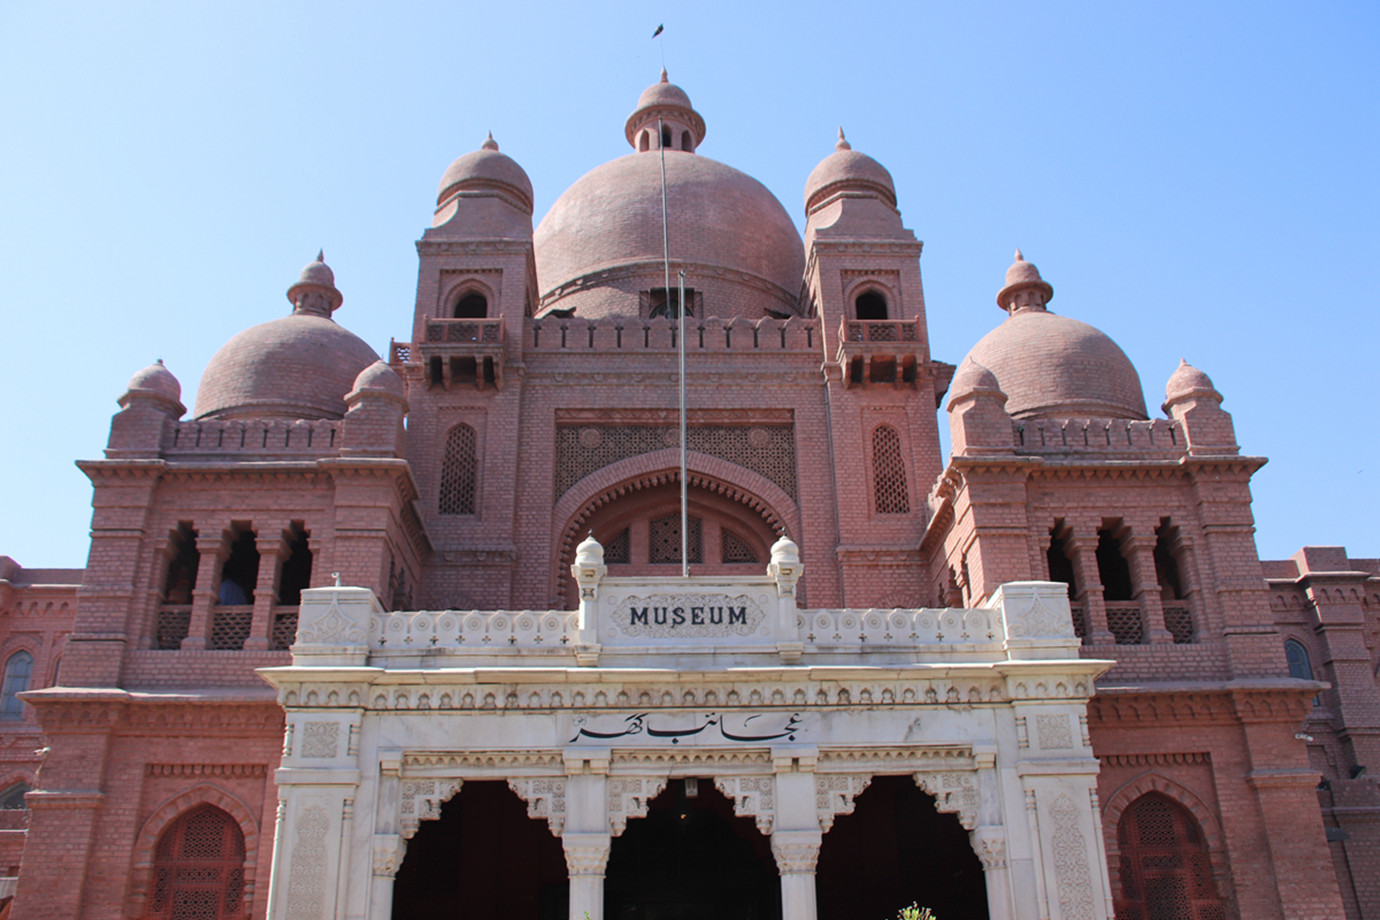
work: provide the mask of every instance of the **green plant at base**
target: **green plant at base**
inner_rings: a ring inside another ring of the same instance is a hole
[[[919,908],[914,901],[910,906],[901,909],[898,913],[898,920],[938,920],[929,908]]]

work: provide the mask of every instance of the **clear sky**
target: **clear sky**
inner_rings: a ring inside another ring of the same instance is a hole
[[[92,490],[72,460],[100,457],[115,404],[131,374],[160,356],[181,381],[188,407],[208,358],[238,330],[287,314],[286,289],[322,246],[346,300],[335,318],[385,354],[390,337],[407,338],[416,283],[415,240],[429,223],[439,177],[453,157],[477,148],[488,129],[533,178],[537,218],[582,173],[627,151],[622,122],[663,61],[709,125],[702,153],[757,176],[803,224],[802,183],[843,126],[855,148],[874,156],[894,174],[904,221],[925,243],[922,265],[934,357],[954,363],[1002,317],[993,299],[1018,245],[1056,289],[1052,309],[1102,328],[1138,367],[1151,408],[1162,403],[1164,383],[1182,356],[1212,375],[1246,452],[1271,458],[1253,482],[1259,545],[1264,558],[1285,558],[1303,544],[1345,544],[1354,557],[1380,556],[1380,443],[1377,293],[1380,245],[1380,4],[1354,3],[820,3],[297,3],[265,3],[0,3],[0,302],[5,348],[0,367],[0,551],[31,567],[84,565]]]

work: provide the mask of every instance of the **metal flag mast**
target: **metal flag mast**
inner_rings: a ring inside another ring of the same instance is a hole
[[[688,543],[687,422],[686,397],[685,338],[685,272],[681,269],[678,273],[679,282],[676,306],[679,392],[680,493],[681,573],[683,578],[689,578]],[[658,136],[657,140],[660,160],[663,237],[664,290],[668,309],[670,306],[669,231],[665,153],[665,132],[663,119],[658,115]]]

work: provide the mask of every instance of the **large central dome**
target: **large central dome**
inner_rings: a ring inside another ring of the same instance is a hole
[[[639,151],[597,167],[578,180],[554,204],[534,233],[536,265],[544,309],[575,309],[580,316],[638,315],[640,291],[664,287],[661,156],[665,159],[667,224],[673,288],[678,269],[685,268],[688,287],[699,292],[704,314],[764,316],[764,310],[795,311],[804,267],[803,243],[785,208],[767,188],[747,174],[693,152],[703,135],[703,122],[678,88],[664,82],[645,93],[627,124],[627,137]]]

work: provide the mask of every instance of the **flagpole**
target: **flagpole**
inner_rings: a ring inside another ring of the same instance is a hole
[[[679,284],[678,301],[679,334],[678,338],[679,354],[679,417],[681,514],[682,558],[682,578],[689,578],[688,545],[688,487],[687,464],[688,447],[687,438],[686,361],[686,320],[687,306],[685,300],[685,272],[682,268],[678,273]]]
[[[681,514],[681,547],[682,577],[689,578],[688,545],[687,469],[686,444],[685,369],[684,272],[680,271],[679,302],[677,306],[679,362],[679,415]],[[668,309],[670,305],[669,230],[663,118],[658,115],[658,131],[657,142],[660,158],[663,242],[664,292]]]

